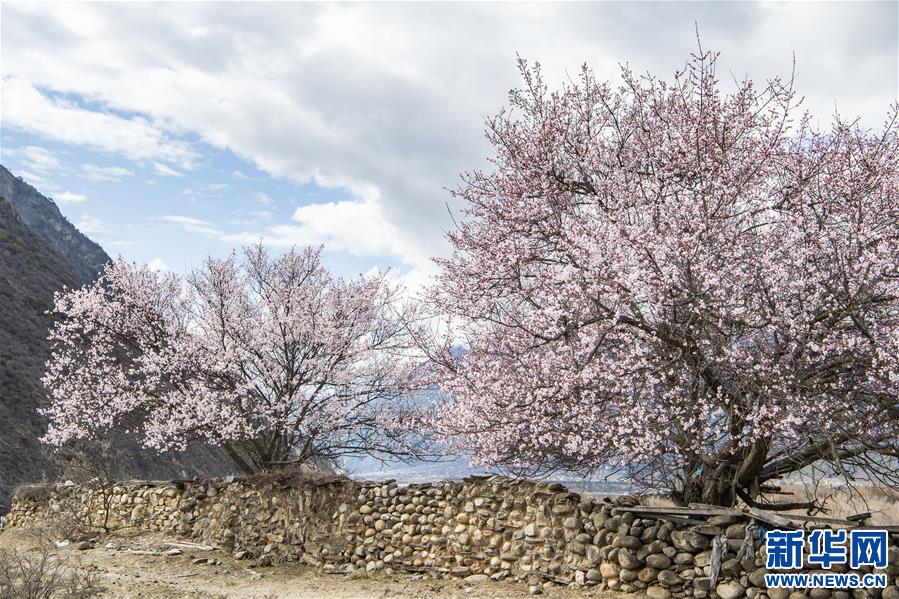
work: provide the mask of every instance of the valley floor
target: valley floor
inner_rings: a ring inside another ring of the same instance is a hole
[[[475,583],[459,580],[441,580],[411,574],[345,575],[327,574],[309,567],[287,564],[266,568],[250,568],[218,550],[202,550],[169,538],[156,535],[128,536],[115,535],[102,540],[95,548],[79,550],[75,544],[51,550],[52,556],[94,578],[101,590],[97,597],[155,599],[289,599],[310,598],[333,599],[406,598],[417,599],[456,598],[490,598],[507,599],[529,596],[529,586],[525,583],[484,581]],[[32,533],[18,529],[0,531],[0,550],[17,551],[22,555],[39,553],[39,542]],[[592,589],[572,589],[551,585],[544,588],[542,596],[549,598],[624,598],[624,594]]]

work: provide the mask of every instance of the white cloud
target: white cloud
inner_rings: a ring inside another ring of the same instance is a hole
[[[215,191],[224,190],[222,189],[226,189],[230,186],[226,183],[211,183],[207,185],[208,189]]]
[[[225,232],[206,221],[190,217],[179,215],[165,215],[161,219],[178,225],[185,231],[206,236],[208,237],[221,239],[226,235]]]
[[[156,271],[166,271],[170,270],[169,266],[159,257],[155,257],[146,264],[150,269]]]
[[[4,75],[3,80],[2,109],[4,126],[21,129],[45,138],[105,151],[139,161],[150,159],[166,160],[188,166],[196,155],[187,143],[173,139],[143,116],[123,117],[114,113],[83,108],[70,101],[45,95],[32,81]]]
[[[83,213],[80,219],[76,224],[76,227],[83,233],[90,235],[96,235],[104,233],[105,229],[102,221]]]
[[[403,237],[394,225],[390,223],[377,203],[365,201],[345,201],[339,202],[312,204],[297,208],[291,218],[292,224],[274,226],[270,230],[271,236],[266,240],[281,245],[307,245],[324,244],[330,249],[342,250],[360,256],[406,256],[415,252],[414,248],[404,247]],[[419,262],[413,259],[409,262]]]
[[[155,173],[160,175],[174,177],[183,177],[183,173],[181,173],[171,168],[164,164],[157,162],[153,163],[153,169]]]
[[[131,248],[135,245],[135,241],[125,240],[117,240],[104,240],[103,245],[107,250],[111,248],[118,248],[122,249],[127,248]]]
[[[15,3],[4,7],[3,119],[6,124],[52,139],[103,149],[148,164],[185,169],[197,159],[189,139],[226,149],[272,175],[342,189],[351,200],[310,205],[265,234],[277,240],[320,239],[359,255],[383,254],[425,270],[429,256],[447,252],[443,231],[452,226],[446,210],[459,208],[447,194],[462,170],[483,167],[489,151],[482,137],[483,119],[504,106],[508,89],[520,83],[514,67],[515,54],[541,61],[551,86],[572,75],[586,61],[601,79],[615,78],[619,61],[667,77],[695,50],[694,26],[698,23],[705,47],[721,49],[720,77],[789,75],[794,51],[798,62],[797,89],[808,97],[806,107],[827,118],[836,102],[845,114],[862,114],[867,125],[877,126],[897,90],[896,3],[667,3],[311,4],[228,4],[228,11],[213,3],[34,5]],[[196,225],[223,240],[235,238],[212,224]],[[54,45],[39,43],[50,35]]]
[[[117,166],[110,166],[106,167],[90,164],[82,164],[82,170],[86,179],[93,181],[120,181],[125,177],[133,176],[133,171],[123,167]]]
[[[58,169],[60,165],[58,158],[50,151],[42,147],[30,145],[16,150],[23,162],[30,168],[38,172],[45,173],[52,170]]]
[[[420,255],[418,247],[403,245],[407,242],[394,225],[388,221],[377,204],[370,201],[344,201],[304,205],[296,209],[289,224],[280,224],[253,231],[228,232],[217,225],[206,220],[180,215],[165,215],[162,220],[175,224],[184,230],[224,242],[239,244],[261,241],[268,245],[282,247],[324,244],[328,250],[344,251],[360,257],[404,257],[404,263],[419,268],[429,264],[428,256]],[[268,211],[247,212],[257,225],[270,219],[272,214]],[[247,224],[247,219],[241,219],[232,224]]]
[[[265,209],[257,210],[251,210],[237,209],[233,214],[233,218],[228,221],[231,226],[246,228],[248,226],[258,227],[270,224],[272,220],[273,214],[270,210]]]
[[[12,158],[25,168],[17,168],[18,174],[31,183],[45,188],[48,184],[52,186],[47,177],[51,175],[58,175],[66,170],[52,151],[40,146],[29,145],[21,147],[13,148],[5,147],[1,148],[0,156],[4,162]]]
[[[261,204],[267,206],[271,205],[272,200],[266,193],[262,192],[257,192],[254,196],[255,200]]]
[[[83,194],[71,192],[69,190],[57,193],[54,195],[54,199],[61,204],[79,204],[84,203],[87,199],[85,195]]]
[[[409,270],[400,278],[409,288],[417,288],[423,285],[434,272],[434,267],[428,256],[423,254],[417,246],[407,244],[406,238],[386,218],[376,203],[369,201],[345,201],[311,204],[297,208],[291,218],[291,223],[264,227],[254,231],[229,232],[208,221],[180,215],[166,215],[161,219],[176,224],[185,231],[230,244],[248,244],[260,242],[275,247],[323,245],[329,250],[343,251],[359,257],[378,258],[399,258]],[[270,219],[271,213],[267,211],[247,212],[252,219],[243,218],[232,221],[232,225],[261,225]]]

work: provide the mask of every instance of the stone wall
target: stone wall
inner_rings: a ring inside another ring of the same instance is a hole
[[[108,524],[112,527],[132,527],[179,536],[219,547],[263,567],[274,562],[301,562],[320,568],[347,572],[357,569],[426,572],[447,576],[527,580],[535,593],[545,581],[574,586],[599,586],[627,592],[641,591],[653,599],[676,597],[714,598],[845,599],[869,596],[899,599],[899,545],[893,537],[888,572],[890,587],[882,591],[832,591],[823,589],[796,593],[764,589],[764,551],[756,527],[739,515],[711,517],[697,523],[627,512],[636,503],[630,498],[585,499],[559,485],[492,477],[471,477],[464,480],[400,486],[393,482],[371,483],[339,479],[312,481],[298,477],[283,476],[248,480],[180,481],[169,483],[132,483],[118,485],[104,495],[92,488],[61,485],[19,495],[6,518],[6,526],[23,526],[76,515],[102,521],[104,504],[110,506]],[[713,586],[713,569],[719,570]]]

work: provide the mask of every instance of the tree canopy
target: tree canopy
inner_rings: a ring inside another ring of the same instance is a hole
[[[344,280],[331,276],[320,262],[320,249],[291,249],[275,259],[260,246],[246,248],[241,261],[235,254],[224,260],[211,259],[185,279],[119,260],[110,263],[95,284],[57,294],[54,308],[59,318],[51,333],[53,350],[45,380],[53,400],[45,412],[51,424],[45,440],[57,444],[123,429],[137,434],[146,446],[158,449],[178,448],[195,438],[223,446],[242,470],[250,472],[284,461],[334,461],[347,454],[411,456],[419,452],[419,436],[409,429],[410,395],[416,384],[418,365],[408,357],[408,306],[398,301],[397,290],[382,274]]]
[[[716,76],[716,55],[700,52],[668,81],[622,68],[622,85],[600,82],[586,66],[577,78],[552,91],[542,79],[539,65],[520,64],[524,86],[509,93],[510,106],[488,122],[487,137],[494,151],[490,170],[466,173],[456,193],[465,203],[465,217],[449,236],[455,252],[443,261],[434,297],[466,351],[440,353],[441,386],[450,398],[434,421],[436,427],[485,463],[519,467],[591,469],[616,466],[651,486],[669,486],[681,500],[731,505],[739,496],[754,503],[764,482],[811,467],[849,479],[863,469],[873,480],[899,484],[899,302],[899,148],[896,106],[880,131],[866,131],[837,117],[830,128],[819,131],[802,111],[791,81],[735,82],[727,92]]]

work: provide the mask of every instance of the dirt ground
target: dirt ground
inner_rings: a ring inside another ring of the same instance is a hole
[[[386,598],[435,599],[450,598],[492,598],[505,599],[529,596],[529,586],[525,583],[487,581],[467,584],[464,580],[438,580],[430,576],[405,574],[378,574],[370,577],[362,573],[348,575],[328,574],[309,567],[287,564],[266,568],[246,568],[246,562],[237,562],[227,554],[216,550],[202,550],[188,546],[179,540],[156,535],[138,536],[111,536],[100,541],[94,549],[80,550],[73,545],[52,549],[53,553],[95,575],[102,590],[100,597],[155,599],[213,599],[226,598],[255,599],[344,598],[351,599]],[[624,599],[624,594],[592,589],[571,589],[555,585],[544,586],[543,598],[586,598]],[[39,543],[31,533],[18,529],[0,531],[0,549],[34,552]],[[212,560],[212,564],[194,562]]]

